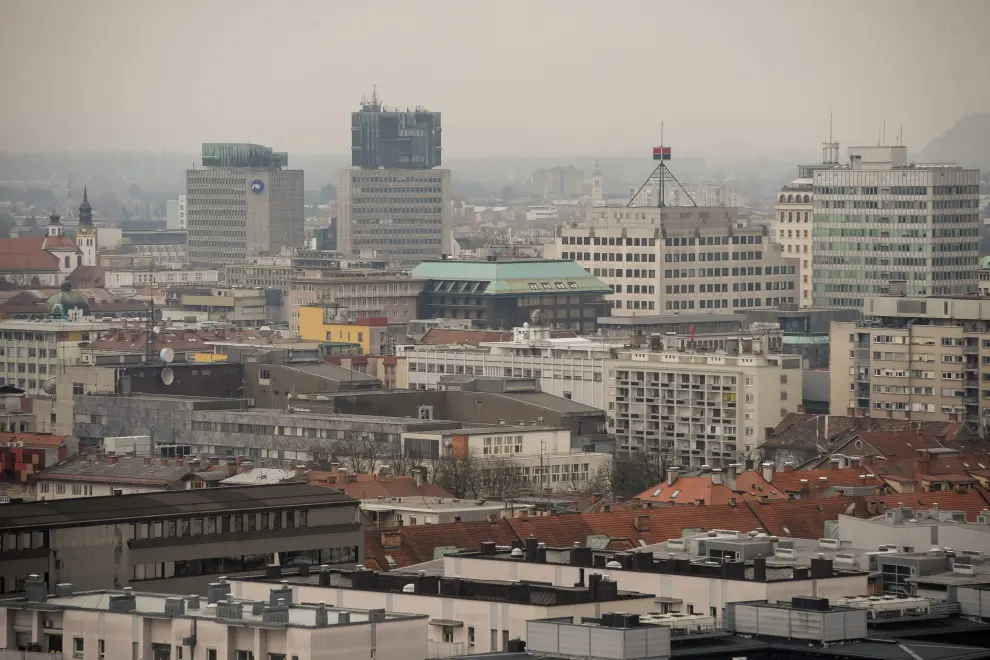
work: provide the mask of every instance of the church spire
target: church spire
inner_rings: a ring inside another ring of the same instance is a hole
[[[92,209],[88,199],[87,187],[84,186],[83,200],[79,208],[79,225],[92,226]]]

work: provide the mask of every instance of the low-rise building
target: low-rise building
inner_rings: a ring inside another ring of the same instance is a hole
[[[135,657],[174,660],[201,655],[204,660],[293,657],[299,660],[347,660],[370,657],[379,660],[403,660],[428,657],[426,616],[375,610],[360,610],[293,601],[290,591],[275,589],[252,603],[231,599],[230,584],[224,580],[209,586],[208,595],[166,596],[154,591],[115,590],[75,592],[73,584],[60,584],[50,593],[48,584],[35,576],[26,581],[27,596],[0,601],[0,654],[59,658],[71,656],[80,660],[131,660]]]
[[[339,317],[336,310],[320,304],[310,304],[299,308],[300,337],[307,341],[356,343],[360,346],[363,354],[388,355],[394,354],[396,344],[405,342],[406,323],[390,323],[388,317],[361,317],[349,319]]]
[[[101,452],[93,450],[68,458],[37,473],[33,478],[34,500],[55,500],[82,497],[94,497],[186,489],[188,485],[185,478],[195,470],[181,458],[173,459],[124,454],[119,456],[113,451]]]
[[[490,546],[446,555],[442,558],[444,575],[457,575],[463,578],[549,583],[555,585],[575,584],[588,574],[596,573],[616,583],[620,589],[634,589],[654,594],[655,602],[650,612],[706,615],[719,620],[724,619],[726,607],[732,602],[750,600],[787,601],[797,595],[835,598],[868,593],[868,572],[835,567],[830,559],[813,559],[809,566],[772,566],[767,557],[773,552],[771,536],[756,537],[720,530],[677,542],[701,544],[691,553],[656,553],[648,548],[637,551],[598,551],[590,547],[540,548],[536,538],[526,539],[522,553]]]
[[[295,602],[323,602],[346,608],[353,607],[429,615],[429,657],[444,657],[458,653],[484,653],[508,649],[510,638],[525,638],[526,621],[557,616],[575,616],[598,617],[607,612],[648,612],[655,608],[654,597],[647,593],[618,589],[615,582],[597,575],[589,575],[586,585],[575,580],[565,585],[538,584],[486,578],[404,574],[366,570],[341,571],[328,569],[306,575],[293,574],[284,570],[274,571],[267,577],[232,581],[231,595],[240,598],[265,598],[275,584],[291,590]]]
[[[694,468],[704,465],[719,467],[749,458],[756,447],[787,414],[798,410],[802,399],[802,371],[799,357],[765,352],[757,342],[740,342],[724,351],[671,350],[659,351],[637,350],[619,352],[618,357],[606,363],[607,376],[609,428],[615,432],[617,450],[669,454],[673,463]]]
[[[259,327],[269,322],[278,321],[282,311],[281,292],[273,290],[223,287],[212,289],[209,294],[201,293],[180,294],[177,300],[166,298],[168,307],[164,310],[166,318],[181,320],[191,316],[200,321],[206,321],[227,323],[240,327]]]
[[[471,456],[479,460],[482,470],[503,474],[501,478],[515,487],[532,489],[542,493],[546,489],[557,491],[586,490],[600,467],[610,459],[610,454],[582,451],[581,446],[573,447],[569,428],[500,425],[488,427],[454,429],[403,433],[401,440],[404,454],[429,459],[451,457],[465,459]]]
[[[0,509],[0,593],[24,591],[26,576],[36,574],[53,590],[56,584],[70,582],[80,589],[137,586],[156,592],[191,593],[222,576],[261,570],[270,563],[288,565],[359,564],[363,547],[358,501],[340,492],[306,484],[201,489],[7,504]]]
[[[557,328],[589,333],[595,329],[597,317],[606,315],[605,295],[612,289],[572,260],[501,260],[494,256],[484,261],[452,260],[424,261],[412,271],[412,276],[424,281],[419,304],[419,318],[443,317],[469,319],[479,328],[508,328],[521,326],[527,322],[541,322]]]
[[[485,500],[473,500],[450,497],[427,497],[421,496],[388,498],[381,496],[374,499],[362,499],[361,504],[362,511],[379,527],[401,527],[409,525],[428,525],[486,520],[514,516],[535,509],[533,505]]]
[[[527,325],[514,328],[510,339],[481,342],[477,346],[451,345],[415,345],[403,347],[401,351],[408,361],[409,385],[412,389],[438,389],[446,375],[482,375],[492,377],[532,378],[538,381],[542,391],[604,410],[607,397],[603,374],[604,360],[615,356],[622,343],[578,337],[554,338],[548,326]]]
[[[288,302],[290,329],[300,331],[300,311],[303,306],[316,304],[336,310],[336,315],[348,319],[387,316],[390,322],[404,322],[417,318],[417,307],[422,281],[403,272],[359,269],[335,271],[307,269],[300,274],[293,276],[289,284],[290,290]]]
[[[30,497],[33,488],[32,480],[35,475],[47,467],[65,460],[70,453],[69,438],[61,435],[34,433],[0,432],[0,495],[9,499]]]
[[[150,286],[190,285],[216,285],[220,280],[220,271],[215,269],[178,269],[156,270],[151,268],[147,269],[106,269],[104,282],[106,286],[113,289],[132,288],[140,288]]]

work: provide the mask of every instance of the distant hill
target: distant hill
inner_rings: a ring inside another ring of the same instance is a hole
[[[934,139],[916,155],[908,157],[919,162],[953,162],[969,167],[977,167],[985,174],[990,172],[990,113],[979,113],[970,115],[962,119],[940,136]]]

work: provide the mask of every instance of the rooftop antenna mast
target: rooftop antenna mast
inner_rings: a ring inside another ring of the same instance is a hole
[[[665,185],[671,182],[680,188],[690,202],[692,206],[697,206],[695,200],[667,166],[665,162],[671,159],[671,148],[664,146],[663,138],[664,125],[661,121],[661,145],[653,148],[653,159],[660,162],[628,202],[627,207],[638,207],[644,205],[637,203],[641,193],[651,182],[655,182],[658,187],[658,200],[657,207],[661,209],[661,227],[665,226],[667,204],[665,197]]]
[[[839,144],[833,140],[833,116],[830,110],[829,123],[829,137],[827,142],[823,143],[822,158],[822,164],[838,164],[838,160]]]
[[[71,172],[68,177],[67,193],[65,211],[65,217],[68,218],[70,217],[72,205],[72,177]]]

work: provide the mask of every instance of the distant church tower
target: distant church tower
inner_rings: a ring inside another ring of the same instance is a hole
[[[92,208],[88,201],[88,193],[85,186],[82,203],[79,208],[79,222],[76,235],[76,243],[81,253],[81,265],[88,266],[98,266],[97,255],[97,232],[92,221]]]
[[[591,197],[594,202],[602,202],[604,199],[604,185],[603,176],[598,161],[596,160],[593,172],[592,179]]]
[[[52,214],[49,217],[49,223],[47,226],[47,237],[59,237],[64,236],[64,231],[63,226],[60,221],[60,216],[53,210]]]

